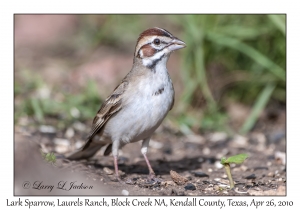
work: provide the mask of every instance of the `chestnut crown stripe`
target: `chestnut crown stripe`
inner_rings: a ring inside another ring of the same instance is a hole
[[[164,29],[159,28],[155,27],[157,28],[152,28],[145,31],[141,33],[137,41],[137,43],[143,38],[141,37],[152,36],[164,36],[172,38],[173,37],[171,33]]]

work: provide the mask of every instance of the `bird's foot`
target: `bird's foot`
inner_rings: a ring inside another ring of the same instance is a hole
[[[163,180],[157,177],[156,176],[154,173],[150,173],[148,176],[147,181],[149,183],[153,183],[154,184],[163,182],[161,181]]]
[[[134,179],[128,178],[125,180],[126,185],[127,184],[132,185],[136,184],[136,181]]]
[[[121,176],[115,176],[110,180],[114,182],[119,182],[121,184],[125,184],[125,182],[119,177]]]

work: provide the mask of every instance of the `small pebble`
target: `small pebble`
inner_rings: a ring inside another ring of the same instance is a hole
[[[179,191],[177,195],[180,196],[185,196],[185,195],[184,191]]]
[[[122,190],[122,195],[127,196],[129,195],[129,192],[126,190]]]
[[[202,172],[193,172],[194,176],[197,177],[208,177],[210,176]]]
[[[203,136],[193,134],[189,134],[188,136],[187,134],[187,141],[191,143],[200,144],[204,144],[205,142],[205,138],[201,137]]]
[[[254,186],[254,184],[252,183],[247,183],[246,186],[246,188],[250,188]]]
[[[214,188],[214,190],[218,191],[219,189],[220,191],[220,187],[217,185],[215,185]]]
[[[234,148],[238,148],[241,147],[245,148],[248,144],[248,138],[244,136],[239,135],[235,135],[232,141],[230,141],[230,146]]]
[[[103,170],[107,175],[112,175],[114,172],[110,169],[106,167],[104,167]]]
[[[221,186],[223,184],[229,184],[229,180],[227,179],[221,179],[220,182],[221,183],[217,185]]]
[[[65,136],[67,139],[71,139],[74,135],[75,133],[73,128],[70,127],[66,130],[65,135]]]
[[[209,140],[213,142],[216,142],[226,140],[226,138],[229,136],[224,132],[218,132],[214,133],[209,136]]]
[[[214,165],[217,169],[220,169],[224,167],[219,161],[216,161]],[[234,166],[233,165],[233,167],[234,167]]]
[[[268,167],[262,166],[257,166],[259,167],[255,167],[254,170],[269,170]]]
[[[80,116],[80,112],[76,107],[72,107],[70,111],[71,116],[75,118],[79,118]]]
[[[56,130],[53,126],[47,125],[42,125],[39,127],[39,131],[42,133],[55,133],[56,131]]]
[[[150,146],[151,147],[155,149],[159,149],[163,148],[163,143],[157,141],[151,140],[149,144]]]
[[[68,139],[56,138],[53,140],[55,144],[59,145],[68,146],[70,145],[70,141]]]
[[[229,188],[229,185],[225,184],[218,184],[219,187],[223,189],[228,188]],[[229,184],[229,183],[228,182],[228,184]]]
[[[286,153],[278,151],[276,152],[275,153],[275,157],[276,161],[278,164],[282,164],[285,165],[286,163]]]
[[[168,185],[173,186],[177,185],[173,182],[175,181],[167,180],[169,181],[165,181],[161,183],[161,185],[168,186]]]
[[[196,190],[195,184],[194,186],[192,183],[188,183],[184,188],[186,189],[184,190]]]
[[[231,170],[234,172],[238,172],[242,170],[238,167],[236,167]]]
[[[55,150],[56,152],[61,154],[64,153],[68,152],[69,151],[69,147],[68,147],[64,145],[59,145],[61,144],[55,146]]]
[[[247,166],[241,165],[240,167],[242,171],[245,171],[249,168]]]
[[[118,170],[118,172],[120,176],[124,176],[126,173],[120,170]]]
[[[205,155],[209,155],[211,151],[210,150],[208,147],[205,147],[202,151],[203,154]]]
[[[225,156],[221,153],[217,153],[219,154],[216,154],[215,158],[216,156],[216,159],[220,159]]]
[[[82,140],[82,142],[80,141],[76,141],[75,146],[76,149],[78,149],[82,147],[84,143]]]
[[[202,181],[203,184],[210,184],[210,182],[206,180]]]
[[[256,178],[255,174],[251,174],[251,175],[245,177],[245,179],[255,179]]]

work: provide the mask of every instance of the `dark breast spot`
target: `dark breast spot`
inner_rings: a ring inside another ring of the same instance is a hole
[[[160,95],[162,92],[163,94],[164,88],[165,87],[163,87],[159,89],[152,95]]]

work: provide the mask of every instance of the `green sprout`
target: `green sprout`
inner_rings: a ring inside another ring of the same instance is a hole
[[[237,154],[239,155],[232,156],[227,158],[227,159],[224,157],[221,158],[221,164],[224,165],[225,171],[228,177],[230,184],[230,189],[232,189],[234,188],[234,184],[231,173],[230,167],[230,163],[241,164],[248,158],[248,155],[246,154]]]
[[[42,157],[49,163],[50,163],[54,164],[56,161],[56,157],[54,153],[53,152],[49,153],[45,153],[41,151]]]

